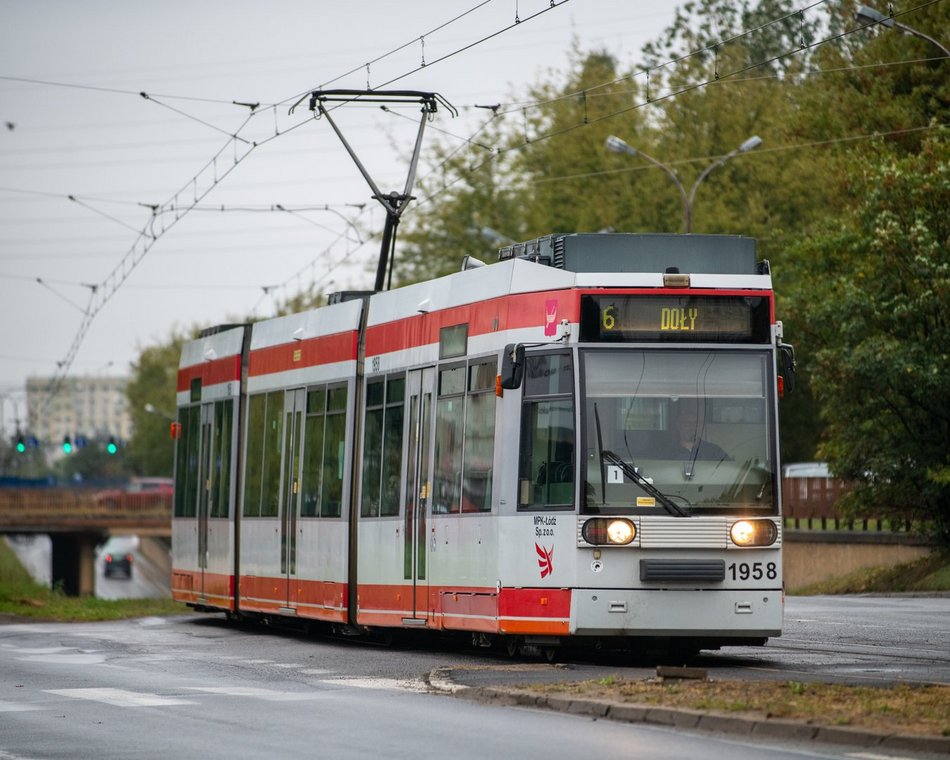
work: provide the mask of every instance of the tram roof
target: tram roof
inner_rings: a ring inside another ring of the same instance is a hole
[[[527,259],[571,272],[634,272],[638,273],[675,271],[692,274],[763,274],[768,272],[767,264],[756,262],[756,244],[754,239],[742,236],[645,233],[573,233],[549,235],[500,249],[499,260]]]

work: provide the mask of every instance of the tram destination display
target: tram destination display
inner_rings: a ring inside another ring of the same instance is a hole
[[[767,343],[770,338],[769,300],[765,297],[684,295],[649,296],[628,294],[583,295],[581,302],[581,340],[590,342],[633,341],[681,342],[686,341],[706,342]]]

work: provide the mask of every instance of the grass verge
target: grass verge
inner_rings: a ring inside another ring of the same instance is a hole
[[[878,731],[935,736],[950,736],[950,686],[911,686],[904,684],[887,687],[854,686],[790,681],[663,681],[659,679],[631,681],[616,676],[597,681],[542,684],[529,688],[532,693],[600,699],[621,702],[738,714],[756,718],[780,718],[827,726],[846,726]]]
[[[22,566],[14,553],[4,541],[0,540],[0,614],[22,618],[63,621],[98,621],[157,615],[181,614],[189,612],[187,607],[170,599],[141,599],[107,600],[85,597],[69,597],[60,592],[36,583]]]

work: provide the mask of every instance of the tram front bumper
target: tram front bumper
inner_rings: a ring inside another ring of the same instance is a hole
[[[647,590],[582,588],[573,590],[570,627],[571,634],[583,636],[683,636],[739,639],[780,636],[784,611],[781,588],[738,590],[692,590],[669,589]]]

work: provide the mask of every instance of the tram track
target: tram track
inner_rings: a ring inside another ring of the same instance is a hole
[[[830,645],[824,642],[815,642],[804,640],[787,639],[783,638],[774,643],[771,639],[764,651],[771,649],[782,649],[796,651],[803,651],[841,655],[842,654],[862,654],[912,662],[919,662],[923,664],[950,663],[950,652],[943,650],[929,649],[925,650],[917,649],[912,655],[888,645],[864,644],[848,644]]]

